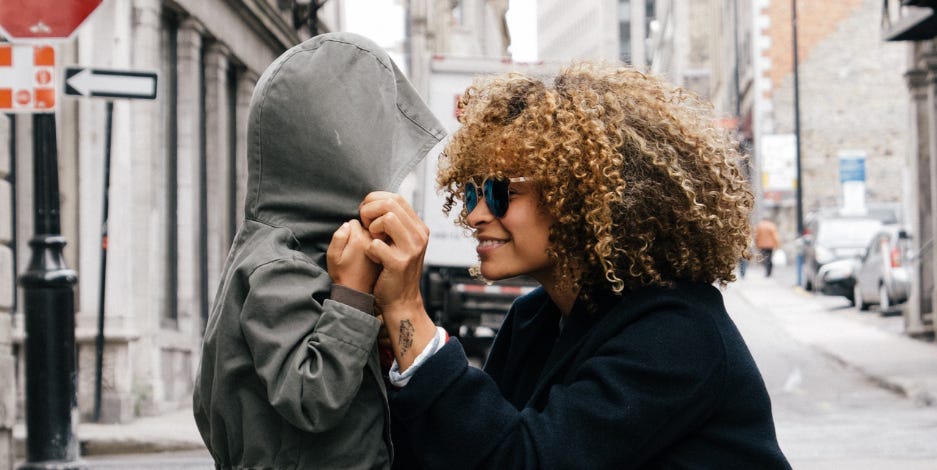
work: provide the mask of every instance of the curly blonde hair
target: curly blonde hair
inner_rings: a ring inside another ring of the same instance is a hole
[[[446,214],[463,198],[464,184],[471,176],[526,177],[535,182],[542,207],[556,219],[551,228],[549,256],[554,260],[556,278],[570,287],[600,286],[619,292],[646,285],[670,285],[678,279],[725,285],[735,280],[734,267],[740,259],[749,259],[750,217],[754,199],[742,166],[748,163],[728,134],[716,126],[711,107],[694,95],[634,69],[582,61],[563,69],[549,84],[534,77],[514,73],[475,81],[460,99],[461,125],[444,150],[437,182],[446,195]],[[468,228],[464,208],[457,221]]]

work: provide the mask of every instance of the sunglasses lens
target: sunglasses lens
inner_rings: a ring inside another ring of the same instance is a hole
[[[465,192],[464,197],[466,212],[470,213],[474,210],[477,205],[478,201],[478,193],[476,185],[472,182],[465,183]]]
[[[504,216],[508,208],[509,196],[509,186],[510,182],[506,179],[486,179],[484,183],[484,192],[487,204],[493,216],[500,218]]]

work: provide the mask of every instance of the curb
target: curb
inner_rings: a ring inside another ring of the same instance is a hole
[[[739,287],[738,293],[751,305],[768,310],[790,336],[795,340],[810,347],[822,355],[858,373],[875,385],[910,399],[917,406],[937,406],[937,345],[901,334],[884,330],[831,311],[800,286],[786,288],[776,284],[766,282],[760,285],[754,284]],[[794,293],[796,309],[787,304],[780,307],[772,305],[772,300]]]
[[[79,441],[80,455],[85,456],[123,454],[136,454],[177,451],[204,450],[206,449],[189,410],[185,409],[159,416],[140,417],[127,424],[79,423],[76,434]],[[21,422],[15,425],[13,450],[16,460],[25,459],[25,425]]]

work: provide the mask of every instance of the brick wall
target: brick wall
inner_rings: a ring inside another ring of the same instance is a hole
[[[866,175],[867,201],[900,201],[908,125],[908,93],[902,77],[906,61],[907,45],[882,41],[879,29],[881,3],[877,0],[839,0],[827,2],[802,1],[798,2],[799,80],[800,99],[802,184],[805,213],[819,206],[835,206],[842,203],[839,175],[839,152],[843,150],[860,150],[866,153]],[[770,102],[770,128],[762,130],[766,133],[794,133],[793,100],[793,65],[789,0],[769,0],[761,12],[770,18],[762,34],[769,38],[768,47],[761,56],[770,60],[764,76],[771,81],[762,98]]]
[[[802,63],[809,58],[816,47],[822,41],[858,8],[862,6],[864,0],[837,0],[821,2],[800,0],[797,4],[798,14],[798,39],[799,61]],[[771,20],[764,34],[769,37],[773,46],[762,54],[771,61],[772,66],[767,73],[767,77],[774,87],[792,73],[793,65],[791,15],[791,0],[771,0],[763,12]],[[770,97],[770,89],[765,96]]]

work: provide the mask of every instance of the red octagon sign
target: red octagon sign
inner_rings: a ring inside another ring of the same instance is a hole
[[[101,4],[103,0],[0,0],[0,35],[4,36],[9,42],[39,40],[45,41],[54,40],[63,40],[69,38],[83,21]]]

